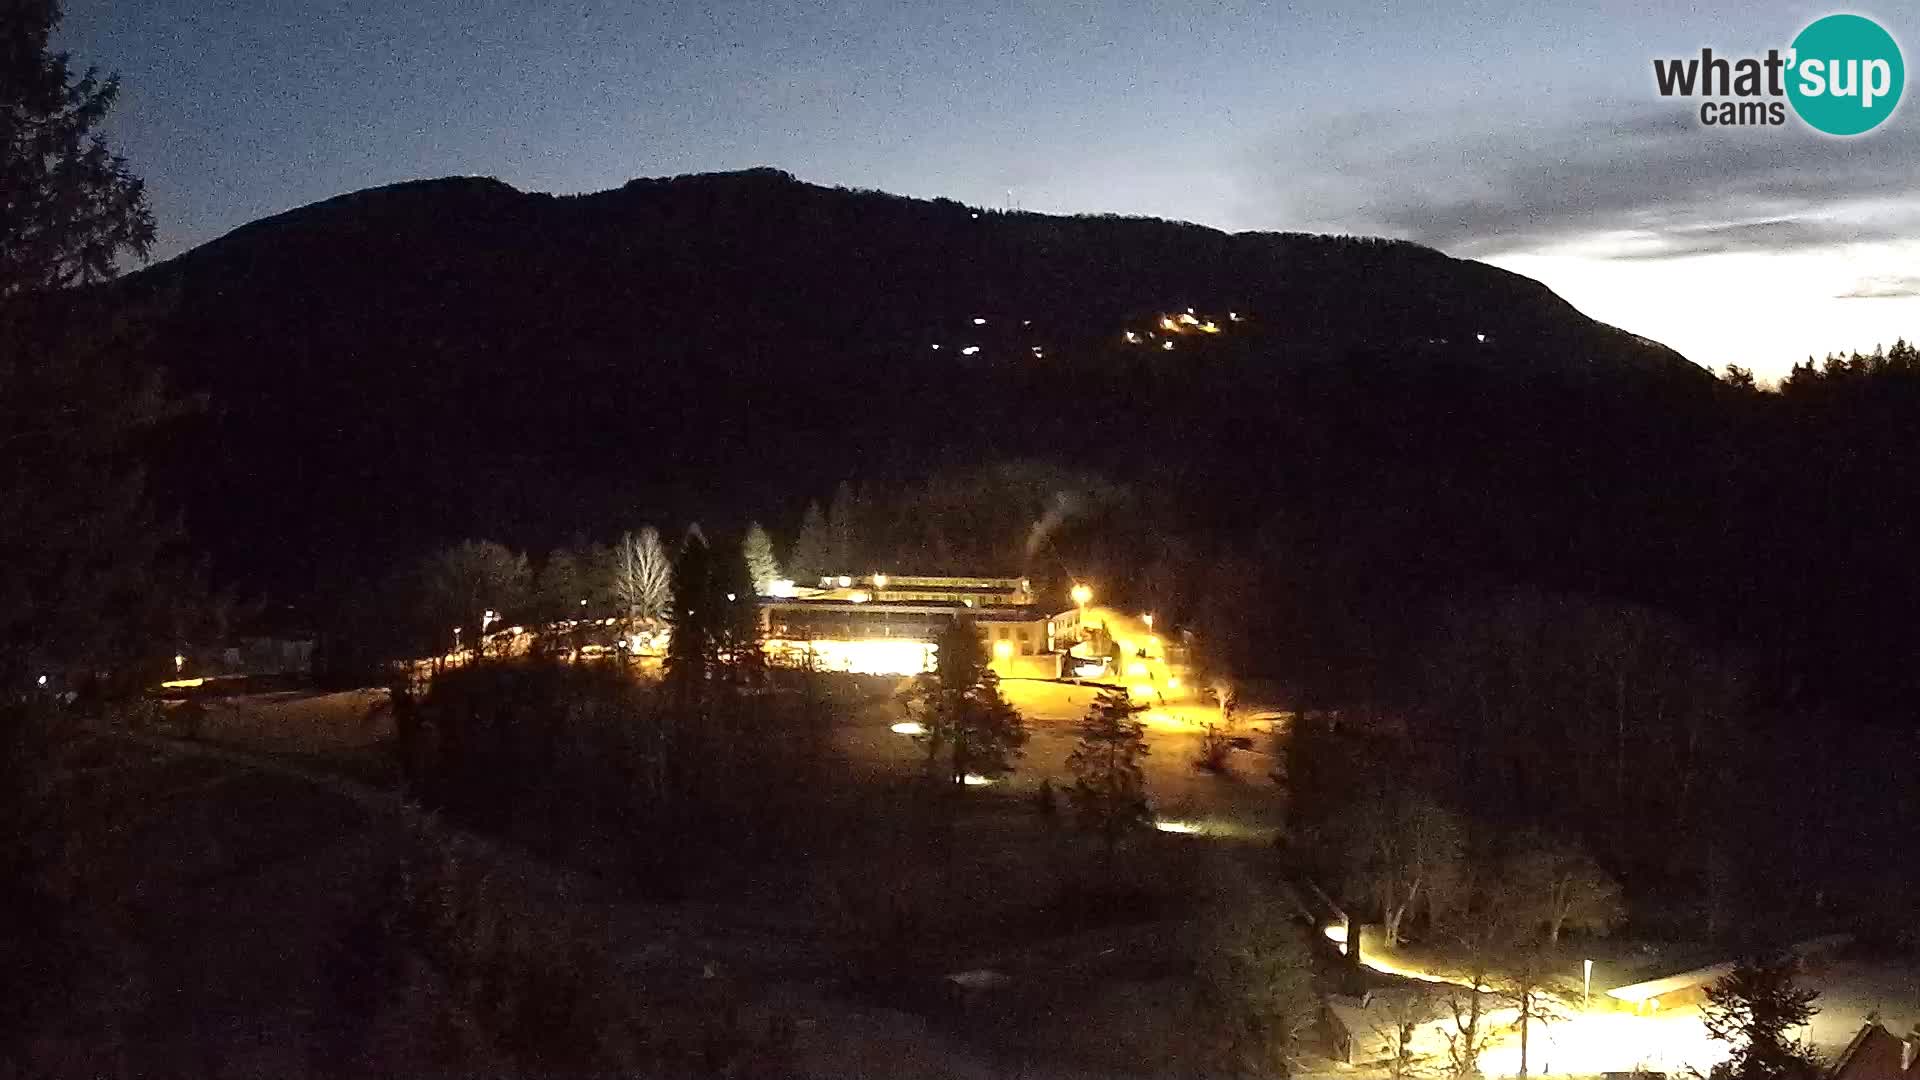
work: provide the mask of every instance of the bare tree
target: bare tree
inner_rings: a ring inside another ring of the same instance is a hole
[[[650,526],[623,536],[614,552],[613,589],[617,602],[631,620],[642,625],[654,625],[665,619],[672,602],[672,564],[661,543],[658,531]]]
[[[483,634],[500,613],[525,604],[530,594],[531,574],[526,557],[492,541],[468,540],[429,557],[421,569],[421,580],[427,606],[440,625],[451,624],[460,629],[463,638],[484,652]]]
[[[1348,888],[1353,894],[1369,896],[1379,911],[1388,948],[1400,944],[1407,919],[1461,871],[1466,830],[1460,818],[1423,795],[1383,789],[1357,807],[1338,832],[1351,833],[1341,843],[1347,859]]]
[[[1416,987],[1386,994],[1380,1002],[1381,1020],[1373,1024],[1373,1033],[1381,1039],[1379,1046],[1387,1055],[1387,1069],[1390,1080],[1412,1080],[1423,1073],[1418,1066],[1419,1061],[1416,1044],[1420,1029],[1439,1018],[1439,1004],[1431,993],[1423,988]]]
[[[1621,922],[1626,914],[1620,887],[1579,844],[1529,830],[1518,837],[1508,863],[1508,876],[1523,893],[1516,899],[1547,932],[1547,945],[1557,947],[1563,928],[1605,935]]]
[[[1537,938],[1530,934],[1519,941],[1512,955],[1503,966],[1499,993],[1516,1008],[1517,1013],[1513,1028],[1520,1040],[1519,1077],[1528,1077],[1531,1034],[1534,1026],[1554,1023],[1565,1018],[1557,1009],[1559,982],[1549,976],[1548,956],[1539,949]]]

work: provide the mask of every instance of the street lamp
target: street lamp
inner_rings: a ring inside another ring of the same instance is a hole
[[[1144,624],[1149,630],[1153,629],[1154,623],[1154,617],[1152,613],[1147,613],[1142,616]]]
[[[1583,1011],[1589,1007],[1590,1001],[1591,978],[1593,969],[1593,962],[1590,958],[1583,961],[1584,966],[1583,983]]]
[[[1079,608],[1084,609],[1092,598],[1092,590],[1088,585],[1076,583],[1071,587],[1070,594],[1072,599]]]

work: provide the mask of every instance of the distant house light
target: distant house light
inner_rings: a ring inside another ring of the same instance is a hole
[[[963,355],[970,356],[976,354],[980,351],[980,347],[976,345],[963,348],[962,351]]]
[[[977,326],[984,325],[987,323],[987,319],[983,317],[974,317],[972,320],[973,324]]]
[[[837,579],[838,587],[845,588],[852,586],[852,577],[842,575]]]
[[[868,602],[871,597],[866,591],[854,591],[848,597],[849,601],[856,604],[860,604]]]
[[[939,343],[935,343],[931,345],[932,350],[937,351],[942,348]]]
[[[37,678],[37,685],[41,687],[47,686],[50,678],[44,673]]]
[[[1135,344],[1139,343],[1141,339],[1138,333],[1131,330],[1127,330],[1124,335],[1127,342],[1131,344]]]
[[[1162,347],[1164,351],[1170,351],[1174,349],[1174,343],[1170,340],[1163,342]]]
[[[1487,339],[1487,335],[1483,332],[1477,332],[1475,335],[1477,342],[1481,343],[1485,343]]]

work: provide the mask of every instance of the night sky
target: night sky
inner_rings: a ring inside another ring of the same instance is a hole
[[[1909,101],[1878,132],[1842,142],[1803,128],[1702,129],[1692,106],[1654,93],[1651,58],[1782,48],[1826,7],[1768,2],[1699,4],[1387,3],[873,3],[657,5],[596,0],[540,5],[489,0],[305,0],[296,4],[205,0],[69,0],[60,45],[125,76],[126,92],[112,134],[148,182],[166,257],[257,217],[376,183],[450,174],[494,175],[524,190],[575,192],[615,187],[629,178],[772,164],[808,180],[1049,212],[1113,211],[1180,218],[1228,229],[1293,229],[1398,235],[1537,276],[1593,316],[1664,341],[1706,365],[1738,362],[1774,375],[1807,354],[1920,335],[1920,123]],[[1920,16],[1862,7],[1901,39],[1912,68]]]

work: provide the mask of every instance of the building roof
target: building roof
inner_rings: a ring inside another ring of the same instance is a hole
[[[762,596],[757,602],[765,608],[883,613],[926,614],[968,617],[978,623],[1001,622],[1039,622],[1049,617],[1039,608],[1022,605],[967,606],[959,601],[929,600],[899,601],[878,600],[854,601],[849,599],[829,597],[809,597],[779,598]]]
[[[1893,1034],[1878,1022],[1869,1022],[1864,1025],[1837,1060],[1830,1074],[1831,1080],[1913,1080],[1920,1077],[1920,1031],[1903,1039]]]
[[[1733,971],[1736,965],[1732,960],[1651,980],[1610,989],[1605,992],[1615,999],[1637,1004],[1667,994],[1715,983]]]

